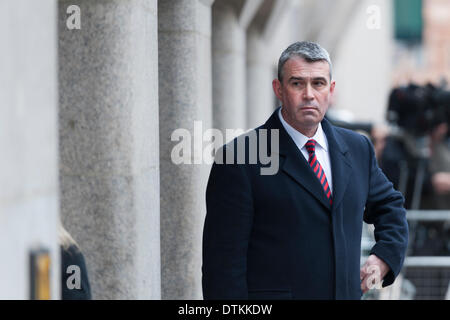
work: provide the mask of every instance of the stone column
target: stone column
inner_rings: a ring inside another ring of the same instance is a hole
[[[213,62],[213,124],[215,128],[222,130],[228,128],[232,129],[239,128],[246,129],[246,97],[245,93],[246,89],[245,44],[245,29],[239,24],[239,13],[244,1],[235,1],[219,0],[214,3],[213,10],[213,35],[212,40]]]
[[[161,193],[161,235],[162,299],[202,299],[201,286],[201,254],[203,225],[206,210],[205,199],[206,184],[211,166],[205,164],[194,154],[187,150],[190,164],[175,164],[171,159],[172,148],[179,143],[170,139],[174,130],[182,128],[193,134],[194,121],[201,121],[202,130],[197,130],[190,141],[194,144],[196,139],[200,138],[203,131],[211,127],[211,4],[212,0],[165,0],[158,3],[159,39],[159,59],[160,133]]]
[[[75,2],[69,0],[59,1],[59,116],[61,207],[64,224],[79,244],[86,260],[94,299],[160,299],[160,234],[159,189],[158,81],[157,1],[123,0],[94,1],[90,0],[76,0],[81,12],[81,29],[69,30],[65,24],[69,16],[65,10]]]
[[[57,52],[56,15],[56,3],[51,0],[23,0],[19,1],[0,1],[0,178],[0,253],[1,257],[0,270],[0,299],[30,299],[29,260],[30,249],[46,249],[50,254],[50,298],[60,299],[60,287],[59,250],[57,237],[58,209],[58,141],[57,116]]]
[[[272,87],[272,81],[276,76],[275,60],[270,60],[271,56],[267,54],[267,47],[271,43],[267,42],[260,30],[256,26],[252,25],[247,32],[247,128],[254,128],[263,124],[269,118],[275,107],[275,96]]]
[[[298,35],[300,28],[298,1],[294,0],[264,0],[260,8],[253,18],[247,32],[247,123],[250,128],[258,127],[265,122],[274,110],[280,103],[276,98],[272,88],[272,80],[277,77],[277,67],[279,56],[286,47],[292,43],[299,40]]]

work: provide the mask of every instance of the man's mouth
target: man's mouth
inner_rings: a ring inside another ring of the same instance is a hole
[[[301,110],[318,110],[318,106],[313,103],[314,104],[302,104],[299,106]]]

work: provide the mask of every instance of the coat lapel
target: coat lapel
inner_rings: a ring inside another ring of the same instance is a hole
[[[326,208],[330,208],[329,202],[325,194],[319,181],[311,169],[308,163],[290,136],[285,130],[280,121],[278,115],[279,107],[269,119],[264,126],[268,129],[279,129],[279,150],[280,156],[284,158],[284,161],[280,161],[281,170],[292,178],[314,197],[323,204]]]
[[[287,156],[283,164],[282,169],[284,172],[290,176],[297,182],[301,185],[327,208],[330,208],[329,200],[327,199],[318,179],[313,173],[308,164],[304,158],[302,154],[294,156]]]
[[[319,181],[311,169],[308,163],[292,139],[282,125],[278,117],[278,108],[267,121],[263,127],[270,129],[279,129],[279,154],[286,159],[280,163],[282,171],[288,175],[307,190],[311,195],[323,204],[327,209],[332,209]],[[346,158],[347,148],[345,143],[336,137],[335,130],[325,118],[322,122],[322,127],[326,135],[328,141],[331,166],[333,181],[333,207],[336,207],[342,200],[351,172],[351,168],[350,161]]]
[[[333,201],[333,208],[337,208],[344,196],[347,185],[352,174],[352,168],[347,145],[344,140],[340,137],[339,133],[335,130],[328,120],[324,119],[321,124],[328,141],[332,175]]]

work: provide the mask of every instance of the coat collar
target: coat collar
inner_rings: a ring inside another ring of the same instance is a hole
[[[279,107],[262,127],[268,129],[279,129],[279,152],[281,156],[285,157],[285,161],[281,165],[281,169],[309,192],[327,208],[331,209],[329,202],[324,193],[321,185],[298,148],[281,123],[278,115]],[[333,182],[333,208],[337,208],[343,198],[352,171],[351,162],[349,158],[348,147],[341,135],[328,120],[323,119],[321,124],[328,141],[330,159]]]
[[[314,139],[319,146],[328,152],[328,145],[325,134],[324,134],[321,123],[319,123],[317,130],[314,136],[310,138],[304,135],[298,131],[285,121],[281,113],[281,108],[279,108],[278,115],[279,119],[283,126],[286,131],[296,144],[299,149],[302,149],[307,142],[311,139]]]

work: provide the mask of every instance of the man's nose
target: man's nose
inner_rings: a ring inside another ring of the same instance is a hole
[[[314,99],[314,98],[311,85],[309,84],[311,83],[307,83],[304,90],[303,97],[306,100],[310,100]]]

